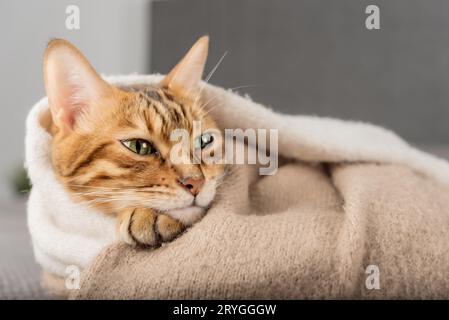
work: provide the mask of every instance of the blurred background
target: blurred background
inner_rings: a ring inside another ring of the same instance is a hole
[[[227,55],[209,82],[229,88],[242,87],[237,90],[281,112],[336,117],[370,122],[392,129],[411,143],[449,159],[449,2],[445,0],[338,0],[190,0],[180,1],[120,0],[1,0],[0,5],[0,92],[3,114],[0,118],[1,149],[0,170],[0,298],[29,298],[45,296],[39,286],[38,267],[34,264],[25,221],[26,182],[22,170],[24,151],[25,118],[32,105],[45,95],[41,70],[43,52],[48,41],[55,36],[68,39],[81,49],[98,71],[104,74],[167,72],[200,35],[209,34],[212,39],[207,71],[211,70],[226,51]],[[367,30],[365,26],[365,9],[370,3],[380,7],[380,30]],[[80,30],[67,30],[66,25],[66,7],[76,4],[80,11]]]

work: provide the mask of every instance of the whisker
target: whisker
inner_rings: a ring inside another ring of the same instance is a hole
[[[80,185],[69,184],[66,186],[70,187],[79,188],[88,188],[106,190],[133,190],[137,191],[146,188],[167,188],[159,185],[139,186],[133,186],[113,187],[106,187],[98,186]]]
[[[261,85],[254,84],[252,85],[243,85],[227,89],[232,91],[245,88],[253,88],[258,87]]]
[[[225,57],[228,53],[228,51],[225,51],[217,63],[209,73],[205,79],[205,82],[208,83],[211,78],[218,68],[224,59]]]
[[[222,104],[218,104],[218,103],[212,107],[206,110],[204,109],[203,108],[204,116],[209,115],[209,113],[215,109],[216,108],[220,106],[222,106]],[[204,106],[206,107],[208,103],[212,102],[210,101]]]
[[[134,196],[136,195],[132,193],[134,192],[124,191],[95,191],[91,192],[80,192],[74,193],[75,195],[82,196],[90,197],[91,196],[97,197],[102,196],[106,197],[117,196],[125,195],[126,196]],[[145,192],[137,190],[137,193],[143,193],[147,195],[147,196],[162,195],[160,194],[167,195],[173,195],[175,194],[171,192],[157,191],[153,191]]]
[[[205,86],[209,81],[220,65],[227,54],[229,52],[227,51],[226,50],[217,63],[209,73],[206,77],[204,81],[201,86],[200,90],[196,96],[194,100],[194,104],[196,104],[203,91]]]
[[[219,104],[218,104],[207,110],[206,109],[206,108],[212,101],[221,96],[222,95],[219,94],[215,95],[199,107],[203,110],[206,110],[205,116],[206,115],[208,114],[217,107],[221,105]],[[238,86],[231,88],[228,89],[232,91],[244,88],[252,88],[260,86],[255,84],[253,85],[244,85]]]

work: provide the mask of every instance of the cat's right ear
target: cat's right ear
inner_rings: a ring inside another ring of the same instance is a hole
[[[62,130],[73,130],[76,124],[79,115],[89,112],[89,108],[96,99],[108,94],[110,87],[95,71],[84,56],[80,52],[77,48],[67,41],[66,40],[53,40],[49,43],[45,52],[43,68],[45,87],[53,120],[56,126]]]

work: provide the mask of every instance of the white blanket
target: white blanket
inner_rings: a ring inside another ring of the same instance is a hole
[[[211,114],[222,128],[262,128],[279,130],[279,152],[282,156],[303,161],[326,162],[359,161],[400,164],[408,167],[445,184],[449,184],[449,163],[443,160],[413,148],[392,132],[380,127],[365,123],[309,116],[297,116],[278,114],[263,106],[232,92],[207,84],[204,89],[205,101],[211,100]],[[36,259],[44,270],[55,275],[65,277],[68,266],[74,265],[82,269],[86,268],[103,247],[115,241],[115,223],[114,218],[72,201],[56,178],[51,165],[51,137],[39,124],[39,116],[47,107],[47,99],[44,98],[34,105],[28,116],[26,128],[26,166],[33,186],[28,203],[28,223]],[[120,85],[149,84],[157,83],[161,79],[161,75],[128,75],[104,78],[109,82]]]

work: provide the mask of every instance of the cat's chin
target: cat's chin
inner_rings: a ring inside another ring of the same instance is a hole
[[[190,206],[186,207],[177,209],[173,209],[166,212],[166,214],[170,216],[184,224],[184,225],[189,226],[196,222],[203,217],[206,211],[206,209],[202,207],[196,206]]]

